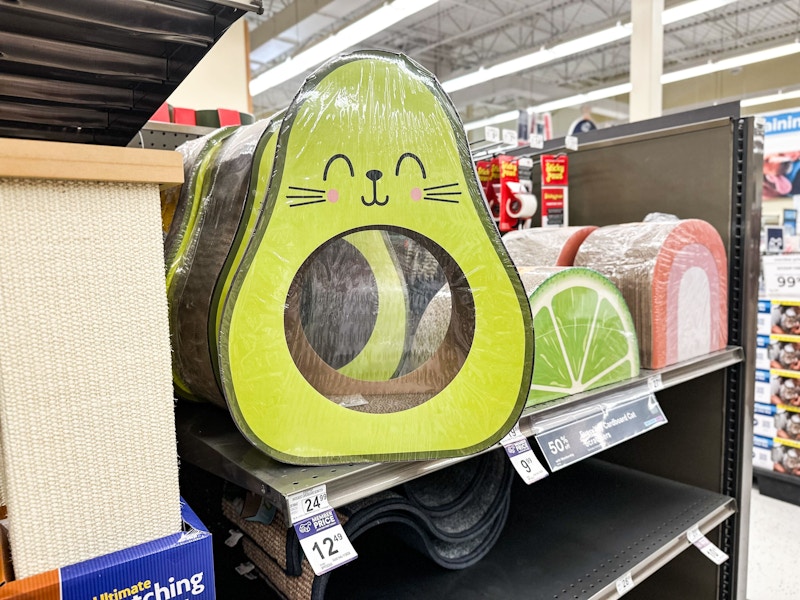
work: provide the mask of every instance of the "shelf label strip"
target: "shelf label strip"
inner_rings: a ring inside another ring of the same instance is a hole
[[[643,396],[609,405],[600,405],[594,413],[548,429],[542,424],[545,430],[535,436],[549,466],[552,471],[558,470],[639,435],[668,422],[654,394],[648,393]]]
[[[327,501],[326,486],[323,484],[288,496],[288,504],[292,523],[306,557],[317,577],[357,558],[357,554],[339,521],[337,514]]]
[[[694,526],[686,532],[688,541],[701,551],[707,558],[716,564],[720,565],[727,561],[729,556],[713,543],[700,531],[698,526]]]
[[[512,429],[501,441],[501,443],[505,450],[513,466],[525,483],[529,485],[546,477],[549,475],[548,471],[543,467],[534,454],[528,441],[520,432],[519,422]]]
[[[616,581],[616,587],[618,595],[621,596],[625,594],[633,588],[634,584],[631,572],[629,571],[624,575]]]

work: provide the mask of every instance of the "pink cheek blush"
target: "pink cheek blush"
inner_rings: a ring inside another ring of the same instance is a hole
[[[420,188],[416,187],[412,189],[410,193],[411,197],[412,200],[417,201],[421,199],[422,197],[422,192]]]
[[[339,199],[339,194],[338,190],[334,189],[330,189],[327,193],[327,200],[332,203],[336,203]]]

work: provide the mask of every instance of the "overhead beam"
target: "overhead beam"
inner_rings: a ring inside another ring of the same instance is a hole
[[[318,12],[331,3],[334,0],[296,0],[255,28],[250,33],[250,47],[251,51],[260,47],[310,16]]]

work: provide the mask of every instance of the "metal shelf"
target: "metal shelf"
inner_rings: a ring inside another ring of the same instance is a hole
[[[338,507],[464,460],[469,457],[415,462],[349,464],[319,467],[297,467],[277,462],[250,445],[239,432],[229,417],[218,409],[210,406],[179,403],[176,414],[180,455],[182,459],[267,498],[288,515],[286,499],[289,495],[325,483],[330,504]],[[520,429],[527,437],[536,432],[538,424],[552,417],[577,419],[602,408],[605,403],[637,398],[649,392],[650,382],[660,379],[660,387],[670,387],[741,362],[744,356],[741,347],[730,348],[655,371],[643,370],[639,377],[586,393],[568,397],[526,410],[520,421]]]
[[[615,582],[630,571],[635,586],[691,546],[685,532],[695,526],[707,533],[737,511],[735,500],[716,493],[593,459],[530,486],[518,481],[512,491],[510,516],[503,535],[493,549],[481,562],[463,571],[445,571],[433,565],[420,554],[403,550],[377,528],[355,541],[360,559],[333,574],[325,597],[335,600],[383,599],[458,598],[462,600],[485,600],[499,598],[528,598],[532,600],[604,600],[619,597]]]
[[[0,136],[125,146],[230,26],[248,11],[261,11],[263,0],[83,0],[79,2],[64,2],[60,0],[26,0],[22,2],[0,2],[0,44],[2,48],[3,68],[0,74],[0,89],[5,90],[0,98]]]
[[[148,121],[145,125],[133,138],[128,144],[128,147],[133,147],[149,149],[173,150],[185,142],[203,136],[216,130],[217,128],[186,125],[162,122]]]

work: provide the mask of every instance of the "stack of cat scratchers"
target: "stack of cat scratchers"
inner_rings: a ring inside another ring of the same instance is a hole
[[[181,528],[166,301],[164,279],[158,183],[182,181],[180,159],[175,153],[0,139],[0,343],[0,425],[11,550],[16,577],[22,578],[172,534]]]
[[[242,434],[256,447],[282,462],[305,464],[428,459],[469,455],[494,445],[517,421],[524,405],[532,371],[533,335],[524,290],[485,206],[462,125],[453,105],[433,75],[406,57],[379,51],[354,53],[332,59],[307,78],[291,105],[272,123],[243,127],[224,139],[209,139],[185,151],[188,178],[167,237],[167,282],[174,351],[174,382],[179,395],[227,406]],[[450,310],[442,315],[442,336],[427,336],[419,321],[432,296],[445,284],[450,291]]]
[[[445,569],[462,569],[473,565],[489,552],[496,542],[505,524],[508,514],[513,472],[505,455],[499,451],[494,451],[426,476],[395,489],[360,500],[336,511],[350,540],[355,542],[363,532],[380,525],[388,535],[401,539]],[[347,577],[347,566],[316,578],[303,554],[296,535],[277,520],[268,525],[246,521],[239,516],[239,508],[235,502],[224,500],[223,512],[246,536],[243,541],[245,553],[268,583],[286,600],[323,600],[329,577]]]
[[[575,263],[598,271],[613,281],[621,291],[631,311],[638,336],[642,368],[655,369],[724,348],[727,340],[727,264],[725,248],[717,231],[707,222],[698,219],[661,222],[633,223],[599,228],[588,236],[577,253]]]
[[[178,202],[182,213],[194,213],[193,221],[183,237],[183,246],[167,279],[171,328],[173,335],[173,366],[178,392],[188,391],[190,396],[204,399],[225,407],[225,402],[219,387],[216,355],[217,327],[220,304],[224,301],[226,279],[232,270],[231,263],[236,259],[238,248],[249,240],[250,232],[260,209],[264,189],[258,194],[258,177],[269,179],[274,151],[274,137],[279,121],[264,120],[235,130],[218,143],[218,149],[208,160],[205,156],[195,168],[195,180],[202,180],[201,189],[194,194],[187,194]],[[191,202],[191,209],[183,206]]]
[[[525,266],[544,266],[551,267],[572,266],[577,252],[581,244],[591,232],[598,228],[594,226],[571,226],[569,227],[531,228],[511,231],[503,236],[503,242],[507,249],[512,260],[518,267]]]

